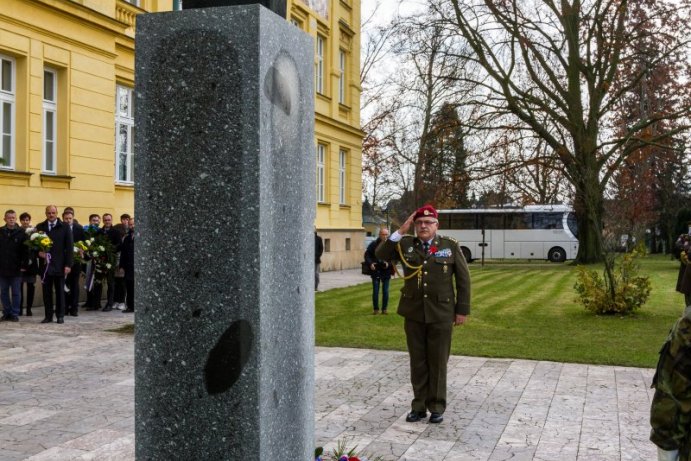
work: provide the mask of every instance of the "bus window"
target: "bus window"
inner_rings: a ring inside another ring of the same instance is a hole
[[[532,227],[532,213],[511,213],[506,215],[506,229],[520,230],[531,229]]]
[[[567,217],[567,225],[572,234],[576,237],[578,237],[578,229],[576,216],[574,212],[570,212]]]
[[[563,223],[562,221],[563,217],[563,213],[533,213],[533,228],[546,230],[547,229],[563,229]]]
[[[450,215],[446,214],[439,214],[438,217],[438,225],[439,229],[450,229]]]
[[[482,216],[483,222],[483,228],[487,230],[499,230],[504,229],[504,214],[489,214]]]
[[[477,215],[473,213],[454,213],[448,215],[450,219],[447,229],[463,229],[472,230],[477,229]]]

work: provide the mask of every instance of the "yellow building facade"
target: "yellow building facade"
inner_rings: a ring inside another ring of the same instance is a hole
[[[34,224],[44,220],[44,205],[72,206],[80,222],[86,222],[89,214],[109,212],[116,216],[134,211],[133,148],[134,118],[134,25],[137,14],[170,11],[181,2],[170,0],[0,0],[0,209],[31,213]],[[325,241],[326,250],[322,260],[322,270],[356,267],[361,259],[364,235],[361,218],[361,141],[359,101],[360,0],[288,0],[288,20],[315,38],[315,152],[317,159],[316,183],[318,200],[315,226]]]

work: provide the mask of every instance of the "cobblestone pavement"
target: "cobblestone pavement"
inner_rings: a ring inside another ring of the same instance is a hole
[[[449,460],[459,461],[502,460],[584,461],[655,460],[655,448],[648,440],[648,414],[652,392],[649,387],[654,370],[634,368],[453,356],[449,364],[449,403],[443,424],[405,423],[411,395],[406,353],[338,348],[316,348],[316,443],[330,450],[340,439],[390,460]],[[0,461],[115,460],[134,460],[134,420],[133,335],[105,331],[133,321],[131,315],[118,312],[82,312],[78,318],[67,317],[65,325],[39,323],[43,315],[0,324]]]

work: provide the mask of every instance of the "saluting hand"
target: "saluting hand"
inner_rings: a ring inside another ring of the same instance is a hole
[[[398,231],[400,235],[405,235],[408,231],[409,229],[412,225],[414,221],[416,212],[413,212],[406,220],[401,226]]]

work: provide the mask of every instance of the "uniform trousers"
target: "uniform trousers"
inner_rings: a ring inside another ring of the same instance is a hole
[[[406,318],[404,324],[410,360],[411,380],[414,396],[411,405],[412,411],[425,412],[428,408],[430,412],[443,414],[446,407],[447,373],[447,364],[450,353],[453,325],[451,321],[439,323],[427,323],[417,322]]]
[[[65,276],[46,275],[42,283],[45,314],[45,319],[52,319],[54,312],[58,319],[63,318],[65,311],[65,303],[64,288]],[[54,299],[53,294],[55,291],[55,310],[54,307]]]

